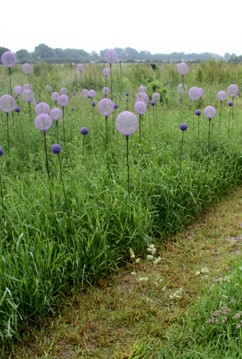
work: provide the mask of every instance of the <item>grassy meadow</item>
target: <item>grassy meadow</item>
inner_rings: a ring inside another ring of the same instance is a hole
[[[67,64],[63,65],[36,64],[29,75],[24,74],[20,65],[13,66],[11,74],[5,66],[0,67],[1,95],[13,93],[14,86],[30,84],[35,99],[27,103],[20,95],[16,97],[16,104],[21,110],[8,113],[0,112],[1,129],[0,136],[0,145],[4,151],[0,158],[0,201],[1,211],[0,234],[1,241],[0,252],[0,340],[3,347],[22,336],[26,329],[53,313],[67,295],[76,288],[84,289],[110,273],[117,271],[130,257],[129,248],[142,255],[151,244],[159,245],[175,234],[183,232],[189,224],[193,223],[206,211],[241,185],[242,171],[241,145],[242,141],[242,103],[240,94],[233,99],[233,106],[228,106],[230,95],[221,103],[217,98],[218,90],[226,91],[230,84],[236,84],[240,89],[242,80],[242,66],[220,62],[211,61],[189,65],[189,72],[182,79],[175,64],[158,65],[155,71],[147,64],[112,64],[110,76],[104,77],[102,70],[107,64],[85,64],[81,74],[74,65]],[[35,108],[39,102],[45,102],[52,108],[59,107],[62,111],[62,119],[53,122],[51,128],[44,133],[35,126],[36,113]],[[122,111],[130,111],[138,115],[139,129],[128,137],[116,130],[116,118]],[[159,92],[162,98],[153,106],[148,101],[147,109],[142,116],[135,113],[134,106],[141,85],[151,99],[153,93]],[[104,97],[102,90],[105,85],[112,89],[108,96],[118,106],[111,115],[105,116],[98,111],[98,104]],[[187,88],[197,86],[204,90],[203,96],[197,101],[191,100],[187,93],[178,93],[177,86],[183,81]],[[69,102],[67,106],[61,107],[50,97],[54,91],[59,93],[62,88],[66,88]],[[210,120],[203,114],[204,108],[209,105],[216,107],[216,116]],[[82,89],[95,90],[95,98],[84,98],[81,94]],[[61,146],[61,152],[55,155],[51,150],[51,146],[57,143]],[[85,126],[89,129],[85,136],[79,131]],[[187,127],[185,131],[180,130],[181,123],[186,123]],[[194,114],[197,109],[201,110],[201,116]]]

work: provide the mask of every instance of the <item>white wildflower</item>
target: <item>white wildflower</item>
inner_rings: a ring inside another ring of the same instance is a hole
[[[161,262],[161,257],[159,257],[155,259],[153,263],[156,265],[157,264]]]
[[[132,259],[135,258],[135,255],[132,249],[133,248],[129,248],[130,252],[130,255]]]
[[[148,260],[153,260],[154,258],[154,256],[152,255],[148,255],[146,256]]]
[[[140,262],[140,258],[138,258],[134,261],[137,263],[139,263]]]
[[[153,256],[156,252],[156,249],[154,245],[155,244],[150,244],[148,248],[147,247],[147,251],[151,253]]]
[[[141,282],[145,282],[149,281],[149,277],[140,277],[139,280]]]
[[[131,273],[132,276],[136,276],[137,273],[134,271],[132,272]]]

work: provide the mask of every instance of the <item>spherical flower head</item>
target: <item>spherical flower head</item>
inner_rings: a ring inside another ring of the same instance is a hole
[[[17,96],[18,96],[22,93],[23,89],[21,85],[18,85],[14,87],[13,91],[16,97]]]
[[[31,85],[29,83],[25,83],[27,84],[24,84],[22,88],[23,90],[23,91],[28,89],[31,90]]]
[[[187,64],[184,62],[180,62],[177,66],[177,70],[180,75],[183,76],[186,74],[187,74],[188,70],[189,69]]]
[[[135,112],[139,114],[140,115],[144,114],[146,112],[147,108],[146,103],[143,101],[138,100],[138,101],[135,102],[134,108]]]
[[[92,89],[88,91],[88,98],[94,98],[96,95],[96,91]]]
[[[22,93],[22,99],[25,101],[29,103],[32,101],[34,97],[33,93],[31,89],[24,89]]]
[[[204,115],[210,120],[216,115],[216,110],[213,106],[209,105],[210,106],[205,107],[204,111]]]
[[[57,92],[53,92],[51,96],[51,99],[56,102],[58,101],[59,93]]]
[[[5,66],[10,68],[14,66],[16,63],[17,59],[15,54],[10,51],[7,51],[3,53],[1,59],[4,66],[5,64]]]
[[[80,133],[85,136],[86,135],[88,134],[89,130],[87,127],[83,127],[80,129]]]
[[[61,146],[58,144],[54,144],[51,146],[51,150],[53,154],[57,154],[58,155],[62,150]]]
[[[217,95],[217,99],[221,102],[225,100],[226,100],[227,95],[225,91],[221,90],[222,91],[218,91]]]
[[[117,61],[118,57],[118,54],[115,49],[107,49],[104,54],[104,59],[107,63],[112,64],[113,64]]]
[[[8,113],[14,110],[16,106],[15,99],[11,95],[7,94],[0,96],[0,108],[3,112]]]
[[[108,77],[110,74],[110,69],[106,67],[102,70],[103,75],[106,77]]]
[[[200,96],[201,98],[201,93],[198,87],[194,86],[195,87],[191,87],[188,92],[188,95],[191,100],[195,101],[199,100]]]
[[[67,88],[64,87],[60,89],[60,94],[65,94],[66,95],[68,91]]]
[[[177,87],[177,92],[180,93],[185,94],[187,91],[187,85],[180,83]]]
[[[124,111],[119,114],[116,119],[116,127],[119,132],[124,135],[128,136],[132,134],[138,129],[139,123],[137,116],[133,113],[129,111]]]
[[[86,89],[82,89],[81,94],[82,97],[84,98],[88,98],[88,92],[90,92]]]
[[[180,128],[182,131],[186,131],[188,127],[186,123],[181,123],[180,126]]]
[[[58,103],[62,108],[67,106],[69,102],[69,98],[68,95],[64,94],[60,94],[62,95],[59,95],[57,101]]]
[[[156,101],[155,100],[151,100],[150,102],[151,106],[155,106],[156,105]]]
[[[102,115],[107,116],[108,116],[113,113],[114,109],[114,102],[107,98],[103,98],[105,99],[101,99],[98,104],[98,110]]]
[[[227,91],[228,95],[232,97],[233,98],[237,96],[239,91],[239,89],[237,85],[236,84],[232,84],[228,86]]]
[[[102,92],[104,95],[108,95],[110,93],[110,89],[107,87],[103,87]]]
[[[152,94],[152,100],[155,101],[159,101],[161,97],[160,94],[161,93],[156,92]]]
[[[22,70],[25,74],[29,75],[30,74],[32,70],[32,66],[28,63],[24,63],[22,66]]]
[[[50,115],[52,119],[52,120],[57,121],[61,119],[63,114],[61,109],[57,107],[56,107],[52,109],[51,108]]]
[[[0,155],[1,157],[4,153],[4,151],[2,147],[0,147]]]
[[[19,108],[21,107],[15,107],[14,111],[17,113],[19,113],[21,109]]]
[[[41,102],[37,104],[35,108],[35,111],[37,115],[42,114],[40,113],[45,113],[50,114],[50,107],[47,103],[43,102]]]
[[[137,100],[145,102],[147,105],[149,101],[149,97],[147,93],[143,92],[138,92],[136,95],[136,100],[139,101]]]
[[[228,104],[229,107],[232,107],[233,105],[233,101],[229,101]]]
[[[198,108],[195,112],[196,115],[199,116],[201,115],[201,110],[199,109]]]
[[[52,125],[52,119],[49,114],[42,113],[37,116],[35,120],[35,125],[37,129],[44,132],[50,129]]]
[[[77,70],[81,72],[83,71],[84,67],[84,65],[80,63],[81,64],[77,64]]]
[[[146,92],[147,89],[146,86],[142,85],[139,87],[139,92]]]

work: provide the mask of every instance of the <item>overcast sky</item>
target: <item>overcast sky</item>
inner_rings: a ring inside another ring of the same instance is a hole
[[[172,52],[198,53],[207,52],[212,52],[223,56],[227,52],[231,54],[242,55],[241,6],[241,0],[226,2],[219,0],[204,0],[200,1],[188,0],[103,0],[44,0],[38,1],[30,0],[1,1],[0,42],[0,47],[5,47],[14,52],[23,49],[32,52],[36,46],[43,43],[52,48],[63,48],[82,49],[88,52],[94,51],[98,52],[107,48],[121,47],[119,48],[131,47],[139,51],[149,51],[153,54],[158,53],[168,54]]]

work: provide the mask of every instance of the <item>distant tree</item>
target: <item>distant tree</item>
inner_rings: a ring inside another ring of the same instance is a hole
[[[22,64],[29,61],[30,57],[30,55],[27,50],[23,49],[22,49],[18,51],[17,50],[16,54],[18,62],[22,63]]]
[[[55,57],[55,53],[53,49],[44,44],[40,44],[36,47],[35,48],[34,53],[34,57],[35,59],[40,61],[43,60],[49,60],[54,58]]]
[[[1,58],[3,53],[7,51],[11,51],[9,49],[4,47],[0,47],[0,58]]]

